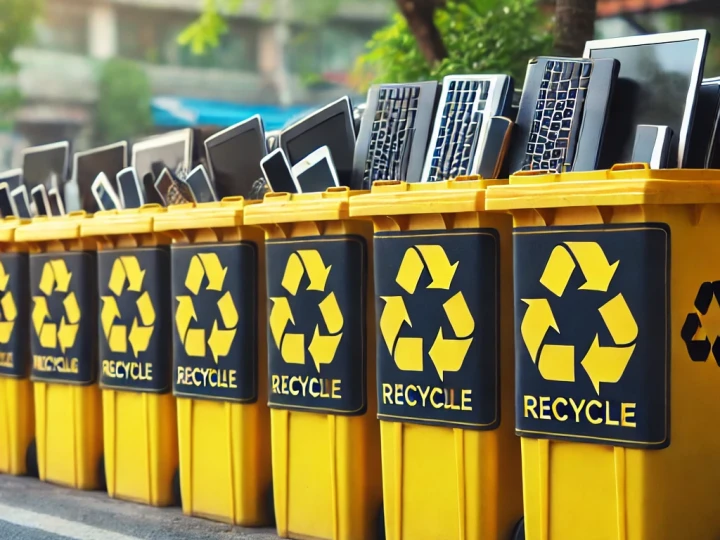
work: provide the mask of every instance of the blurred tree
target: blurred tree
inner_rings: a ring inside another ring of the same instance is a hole
[[[105,143],[129,139],[147,131],[152,125],[151,103],[152,93],[148,78],[142,67],[130,60],[114,58],[105,62],[102,66],[99,82],[99,97],[97,108],[95,132],[98,138]]]
[[[0,118],[4,124],[9,121],[9,114],[21,103],[21,96],[14,77],[19,69],[13,58],[13,52],[20,45],[24,44],[32,38],[34,21],[41,11],[41,0],[0,0],[0,12],[2,19],[0,26],[0,78],[3,82],[0,88]]]
[[[434,13],[434,21],[447,52],[445,57],[431,61],[422,53],[406,19],[397,13],[389,25],[376,33],[368,44],[368,53],[359,59],[354,72],[355,83],[362,88],[372,82],[406,82],[431,79],[440,79],[446,75],[468,73],[508,73],[514,76],[518,82],[523,80],[529,58],[549,53],[552,45],[552,36],[549,30],[549,21],[540,15],[533,0],[468,0],[464,2],[451,1]]]
[[[597,5],[597,0],[556,0],[554,47],[555,54],[563,56],[582,56],[584,50],[585,42],[593,39]]]

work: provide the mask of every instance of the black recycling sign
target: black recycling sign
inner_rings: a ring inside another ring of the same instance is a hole
[[[26,323],[29,319],[29,304],[28,255],[24,253],[0,253],[0,376],[16,378],[23,378],[29,376],[30,362],[29,329]]]
[[[681,330],[681,338],[684,342],[691,360],[695,362],[706,362],[711,355],[720,367],[720,335],[715,335],[711,341],[708,331],[712,325],[706,320],[707,329],[702,323],[701,317],[705,318],[713,301],[720,307],[720,281],[704,282],[700,285],[694,301],[695,311],[688,314]]]
[[[100,385],[104,388],[153,392],[166,392],[170,390],[171,370],[171,357],[170,274],[169,247],[155,247],[102,251],[98,253],[98,279],[100,294],[99,354],[100,358]]]
[[[30,255],[30,292],[32,303],[30,318],[31,323],[32,379],[36,381],[59,382],[84,385],[95,383],[97,375],[97,301],[96,256],[95,252],[66,252],[62,253],[46,253]]]
[[[289,240],[269,240],[266,245],[268,301],[269,403],[270,407],[328,412],[335,414],[363,414],[366,409],[366,322],[367,248],[365,238],[353,235],[297,238]]]
[[[666,224],[645,223],[616,225],[530,228],[516,229],[514,237],[515,273],[516,427],[517,434],[526,437],[553,438],[649,449],[663,448],[670,444],[669,417],[669,338],[670,230]]]
[[[257,400],[257,247],[253,242],[237,243],[172,245],[171,252],[173,312],[173,390],[175,395],[248,403]]]
[[[499,396],[499,235],[495,229],[462,229],[453,231],[418,231],[379,233],[375,235],[375,288],[378,325],[377,345],[379,417],[388,420],[481,430],[495,429],[500,423]]]

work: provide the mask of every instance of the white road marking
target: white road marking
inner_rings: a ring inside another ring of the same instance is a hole
[[[103,529],[53,516],[6,505],[0,504],[0,520],[27,528],[36,529],[77,540],[141,540],[136,537],[128,536]]]

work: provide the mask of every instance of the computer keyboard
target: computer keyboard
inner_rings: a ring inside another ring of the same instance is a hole
[[[418,109],[420,90],[419,86],[406,85],[386,88],[380,87],[377,106],[371,132],[362,184],[369,187],[375,180],[404,179],[413,136]]]
[[[543,170],[561,172],[572,167],[577,143],[588,86],[593,66],[591,61],[555,61],[547,62],[543,76],[534,112],[533,120],[522,169],[527,170]]]
[[[483,121],[483,115],[490,91],[491,80],[470,80],[451,80],[448,84],[447,96],[445,102],[441,103],[442,111],[438,133],[432,154],[429,172],[426,181],[432,182],[450,179],[471,173],[472,159],[477,149]]]

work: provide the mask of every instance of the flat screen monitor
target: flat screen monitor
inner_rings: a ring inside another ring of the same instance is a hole
[[[349,98],[345,96],[308,116],[282,131],[280,135],[280,146],[287,156],[291,166],[295,165],[319,148],[327,145],[335,165],[340,185],[351,187],[351,182],[356,139],[353,114]]]
[[[116,177],[118,173],[127,167],[127,143],[123,141],[115,144],[75,153],[74,158],[73,172],[78,189],[82,209],[88,212],[93,213],[99,210],[91,188],[94,181],[101,172],[105,174],[112,187],[117,191],[117,184]]]
[[[170,132],[143,140],[134,144],[132,148],[132,161],[131,165],[135,167],[138,178],[144,178],[146,174],[152,173],[154,180],[165,167],[174,172],[180,167],[189,172],[192,164],[193,132],[190,128]]]
[[[672,129],[674,136],[671,145],[669,167],[685,166],[688,153],[698,87],[701,79],[709,36],[705,29],[680,32],[591,41],[586,44],[584,56],[590,58],[614,58],[620,61],[620,71],[615,90],[603,146],[600,166],[604,168],[631,160],[634,143],[633,138],[638,125],[665,125]]]
[[[219,200],[225,197],[240,195],[250,199],[254,183],[264,175],[259,163],[267,153],[264,125],[260,116],[257,115],[217,133],[206,139],[205,145],[208,162],[215,185],[216,193]]]
[[[29,191],[38,185],[45,185],[48,190],[55,185],[61,187],[67,179],[70,147],[69,142],[65,141],[27,148],[22,153],[22,164],[24,182]]]

